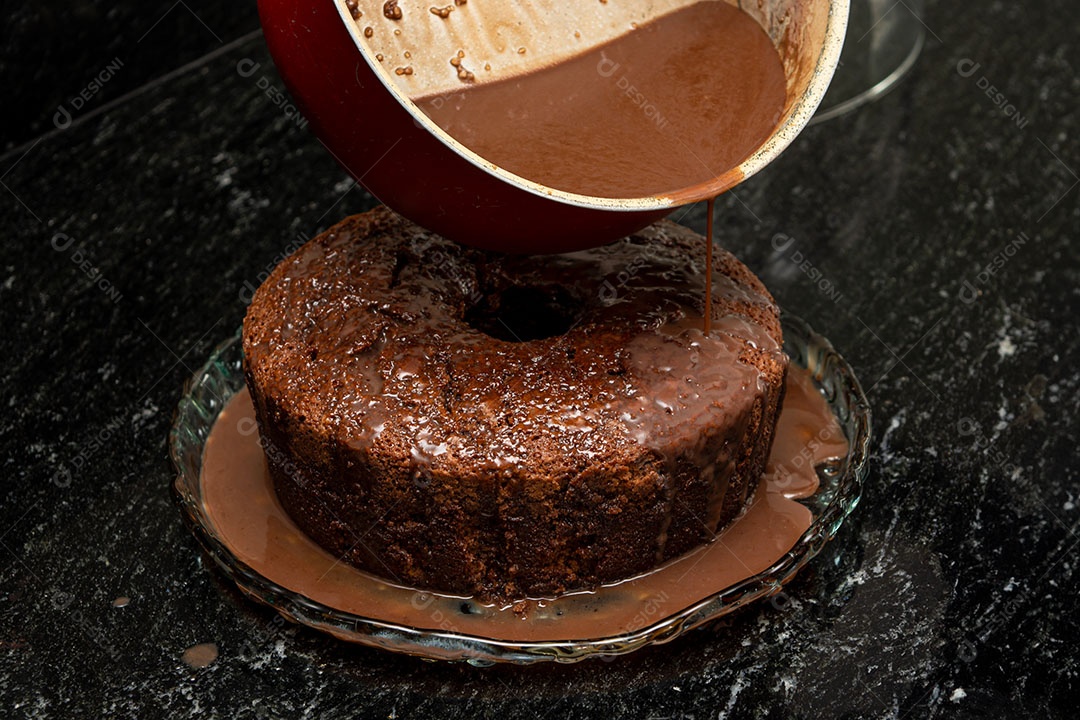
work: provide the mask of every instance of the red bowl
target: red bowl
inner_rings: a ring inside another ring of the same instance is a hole
[[[318,138],[343,167],[372,194],[400,214],[441,235],[474,247],[517,253],[555,253],[595,247],[631,233],[659,219],[678,206],[714,197],[745,179],[773,159],[805,126],[822,98],[837,62],[846,25],[848,0],[768,0],[753,14],[777,45],[788,79],[788,98],[779,126],[770,139],[736,168],[708,182],[656,197],[616,199],[584,196],[547,188],[490,165],[436,127],[397,87],[390,72],[370,55],[344,0],[259,0],[259,12],[268,47],[283,81]],[[641,5],[665,5],[653,1]],[[371,0],[366,6],[382,5]]]

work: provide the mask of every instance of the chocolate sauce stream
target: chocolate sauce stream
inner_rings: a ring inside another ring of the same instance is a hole
[[[711,334],[712,324],[712,290],[713,268],[714,222],[713,216],[716,198],[712,197],[707,201],[706,264],[706,284],[704,310],[704,334],[707,338]]]

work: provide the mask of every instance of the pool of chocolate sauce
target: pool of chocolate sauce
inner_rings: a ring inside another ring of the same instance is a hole
[[[797,500],[812,496],[818,488],[817,466],[846,455],[849,447],[835,418],[807,372],[793,364],[789,368],[784,405],[766,473],[747,510],[712,541],[647,574],[587,592],[572,593],[553,599],[533,599],[508,608],[478,604],[470,599],[400,587],[346,565],[331,556],[300,532],[278,504],[268,475],[248,392],[243,390],[234,395],[218,417],[205,446],[201,476],[202,502],[215,532],[236,558],[270,581],[327,607],[386,623],[508,641],[582,640],[623,635],[639,631],[724,589],[764,571],[787,553],[812,523],[812,513]]]

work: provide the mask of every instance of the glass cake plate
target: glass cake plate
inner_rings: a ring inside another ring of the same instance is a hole
[[[828,404],[849,444],[847,457],[818,466],[819,487],[812,496],[798,500],[811,514],[810,526],[787,552],[778,552],[772,565],[746,579],[717,588],[690,603],[660,612],[652,599],[640,598],[642,622],[615,633],[555,640],[524,640],[499,637],[500,632],[488,632],[474,622],[469,632],[444,621],[432,627],[390,621],[374,612],[348,612],[285,587],[238,558],[208,510],[202,473],[206,443],[216,420],[234,394],[245,389],[239,332],[216,348],[205,365],[188,381],[170,432],[170,453],[177,472],[172,491],[186,524],[218,567],[247,595],[274,608],[287,619],[349,641],[431,659],[467,662],[476,666],[501,662],[521,664],[549,661],[572,664],[585,658],[621,655],[651,645],[665,643],[752,602],[775,595],[832,538],[859,501],[866,470],[870,429],[870,407],[851,368],[826,340],[801,319],[786,313],[783,318],[784,348],[793,364],[807,370]],[[356,582],[386,588],[385,581],[349,568]],[[469,600],[449,598],[468,614]],[[413,591],[413,598],[430,598],[430,594]]]

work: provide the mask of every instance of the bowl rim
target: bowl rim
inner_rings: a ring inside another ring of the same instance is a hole
[[[587,209],[615,210],[636,212],[669,209],[717,197],[755,174],[779,156],[807,126],[823,99],[838,65],[848,22],[850,0],[825,0],[829,7],[822,47],[806,90],[798,100],[785,122],[777,128],[764,143],[738,165],[711,180],[668,193],[636,198],[608,198],[564,191],[549,187],[510,172],[485,159],[455,139],[429,118],[397,84],[387,68],[373,58],[365,49],[360,26],[352,17],[345,0],[332,0],[355,47],[372,72],[395,99],[412,117],[414,122],[435,137],[446,147],[477,168],[531,194]],[[718,0],[739,6],[738,1]]]

